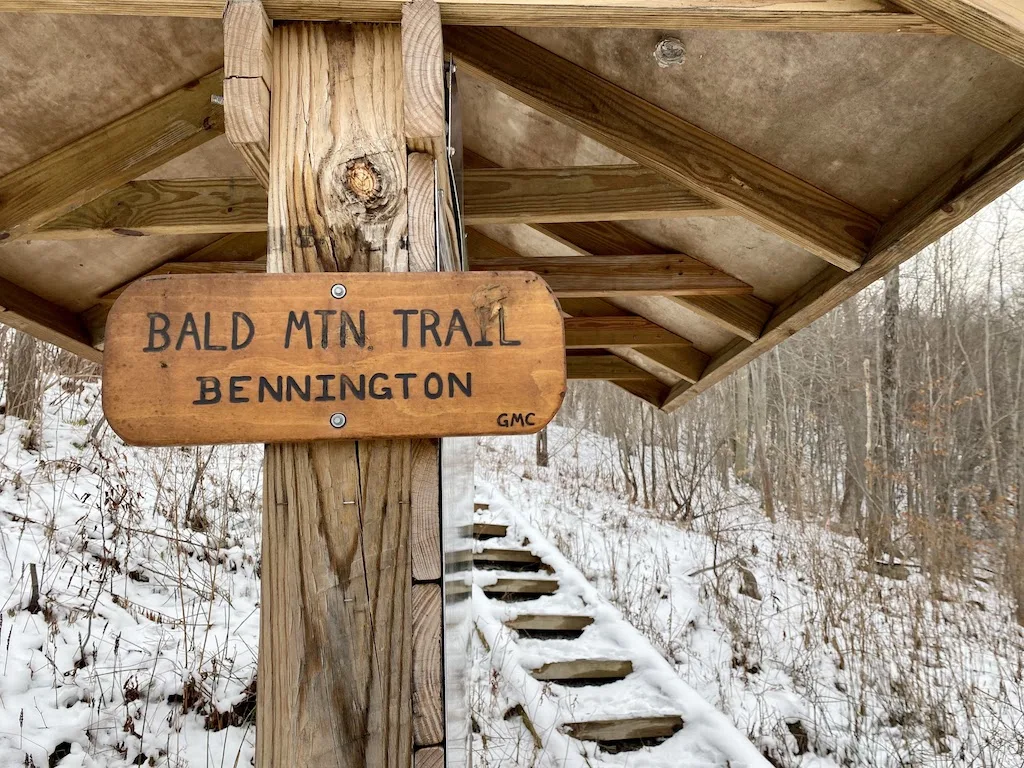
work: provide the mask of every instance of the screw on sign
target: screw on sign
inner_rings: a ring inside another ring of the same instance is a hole
[[[467,273],[346,273],[344,283],[327,273],[256,275],[164,276],[137,281],[121,295],[108,316],[102,400],[109,423],[126,442],[144,445],[168,445],[500,434],[524,434],[539,431],[557,412],[565,392],[565,357],[562,316],[549,288],[537,275],[527,272],[475,272]]]

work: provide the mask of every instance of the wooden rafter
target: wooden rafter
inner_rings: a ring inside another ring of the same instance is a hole
[[[471,270],[524,270],[536,272],[545,279],[555,294],[561,297],[594,297],[624,295],[732,295],[752,292],[750,286],[708,265],[682,254],[545,257],[523,256],[474,230],[470,230],[467,243]]]
[[[256,179],[213,179],[177,179],[132,181],[40,227],[35,236],[40,239],[61,240],[111,236],[221,234],[267,231],[267,195],[264,186]]]
[[[895,0],[898,4],[947,29],[1004,56],[1020,66],[1024,66],[1024,6],[1017,0]]]
[[[672,297],[672,300],[729,332],[749,341],[758,339],[774,308],[752,295],[710,296]],[[665,251],[617,225],[609,223],[567,224],[537,225],[535,229],[582,253],[597,255],[660,253]]]
[[[506,0],[500,3],[483,0],[440,0],[441,17],[445,24],[478,25],[498,24],[565,27],[607,27],[745,29],[787,31],[908,32],[941,33],[944,29],[914,14],[902,12],[883,0],[795,0],[755,2],[748,0]],[[0,0],[0,11],[221,18],[225,0]],[[403,0],[265,0],[267,12],[271,19],[400,22]]]
[[[561,299],[562,311],[571,316],[567,321],[566,332],[567,348],[569,344],[571,320],[584,321],[621,321],[634,322],[643,320],[661,329],[673,343],[639,344],[626,344],[611,334],[605,336],[605,343],[600,346],[669,384],[675,384],[681,381],[697,382],[710,359],[709,355],[693,346],[689,340],[671,333],[654,323],[608,301],[597,298]],[[594,348],[594,344],[585,348]]]
[[[266,254],[266,236],[262,233],[240,233],[226,236],[182,258],[166,262],[106,292],[93,307],[82,314],[88,330],[88,335],[93,345],[101,348],[104,340],[106,317],[114,301],[126,287],[136,280],[155,275],[172,273],[174,269],[186,268],[190,265],[206,265],[208,273],[245,270],[232,270],[229,265],[241,262],[262,262]],[[264,271],[265,267],[261,266],[259,271]]]
[[[614,345],[637,347],[660,345],[691,347],[692,343],[645,318],[633,315],[591,317],[585,316],[564,318],[565,345],[567,349],[604,348]]]
[[[265,12],[261,0],[228,0],[223,19],[225,63],[224,74],[224,95],[225,131],[229,141],[239,152],[264,189],[269,185],[270,118],[270,87],[272,79],[272,25]]]
[[[604,221],[727,214],[731,212],[665,179],[661,174],[641,166],[619,165],[588,167],[516,169],[482,169],[467,173],[464,181],[465,219],[472,224],[493,224]]]
[[[1024,180],[1024,111],[1005,124],[887,221],[872,245],[868,260],[854,273],[846,274],[834,267],[827,268],[775,310],[762,336],[754,343],[738,340],[716,354],[697,383],[674,387],[663,403],[664,410],[676,409],[851,297],[979,211],[985,206]]]
[[[860,265],[880,224],[871,216],[800,179],[654,105],[531,42],[503,28],[458,28],[446,30],[446,46],[464,68],[508,95],[598,141],[716,203],[731,208],[766,229],[850,272]]]
[[[24,237],[46,222],[88,202],[149,171],[224,132],[222,108],[211,103],[211,97],[221,93],[222,71],[219,69],[67,145],[0,178],[0,241]]]
[[[695,215],[706,216],[732,213],[666,181],[657,173],[634,166],[583,167],[560,169],[514,169],[506,170],[468,169],[464,176],[464,222],[470,225],[496,223],[582,222]],[[266,231],[267,197],[263,183],[255,178],[199,178],[130,181],[38,228],[37,238],[60,240],[113,236],[172,235]]]
[[[102,362],[102,353],[91,345],[88,334],[80,316],[37,295],[5,279],[0,278],[0,322],[95,362]]]
[[[613,354],[598,352],[588,352],[583,354],[569,354],[566,359],[567,367],[567,377],[571,380],[604,380],[608,381],[645,380],[651,377],[649,373]]]

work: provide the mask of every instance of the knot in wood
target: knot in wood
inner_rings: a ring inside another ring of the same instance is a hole
[[[380,173],[368,158],[362,157],[351,161],[345,166],[343,176],[343,185],[346,193],[368,209],[378,207],[382,201],[380,199],[383,192],[383,180]]]

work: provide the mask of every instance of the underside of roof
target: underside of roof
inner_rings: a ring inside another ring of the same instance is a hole
[[[774,3],[651,0],[576,2],[440,2],[446,51],[456,61],[464,152],[464,216],[470,269],[532,268],[546,278],[564,308],[569,378],[607,379],[666,410],[676,408],[862,289],[1024,178],[1024,15],[1016,3],[993,0],[907,0],[898,6],[872,0]],[[266,250],[267,193],[253,166],[225,136],[223,1],[0,0],[0,320],[100,362],[106,314],[120,288],[149,273],[262,271]],[[402,4],[392,1],[294,0],[263,3],[275,24],[298,18],[398,22]]]

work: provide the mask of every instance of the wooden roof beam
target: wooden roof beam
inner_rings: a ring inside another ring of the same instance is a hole
[[[828,267],[775,310],[761,338],[752,343],[738,340],[720,351],[711,361],[698,383],[674,387],[661,406],[668,411],[676,409],[836,307],[945,234],[1024,180],[1024,114],[1022,110],[888,220],[872,244],[868,260],[855,273],[847,274],[834,267]]]
[[[632,27],[666,29],[707,28],[787,31],[941,33],[943,28],[914,14],[901,11],[882,0],[793,0],[781,3],[752,3],[747,0],[550,0],[505,0],[499,4],[488,0],[438,0],[444,24],[467,25],[517,25],[563,27]],[[56,13],[221,18],[225,0],[0,0],[0,11]],[[403,0],[265,0],[264,4],[270,19],[370,22],[400,22]]]
[[[0,241],[25,237],[43,224],[102,195],[213,138],[223,132],[223,111],[210,100],[222,91],[222,70],[219,69],[71,143],[0,178]]]
[[[651,344],[623,343],[627,340],[605,331],[600,337],[604,342],[601,347],[645,370],[649,373],[670,383],[676,383],[682,380],[694,382],[701,376],[710,359],[709,355],[693,346],[692,342],[663,328],[652,321],[599,298],[568,298],[559,300],[562,310],[571,316],[565,320],[567,349],[571,347],[574,325],[579,324],[588,327],[599,324],[632,323],[644,322],[660,332]],[[589,345],[578,349],[592,349],[596,347]]]
[[[611,353],[601,352],[591,352],[591,353],[567,355],[566,361],[567,367],[567,378],[571,380],[602,380],[611,381],[644,380],[652,378],[651,374]]]
[[[657,345],[690,347],[693,343],[679,336],[649,320],[640,316],[624,314],[619,316],[579,317],[568,317],[564,319],[565,345],[567,349],[605,348],[613,346],[643,347]]]
[[[969,40],[1004,56],[1020,66],[1024,66],[1024,6],[1014,0],[894,0],[897,4]]]
[[[732,295],[752,292],[750,286],[712,267],[682,254],[546,257],[523,256],[472,229],[467,238],[467,250],[470,255],[470,269],[478,271],[501,270],[531,270],[544,278],[555,294],[561,297],[596,297],[622,295]]]
[[[469,72],[496,87],[502,92],[592,138],[714,202],[733,209],[751,221],[849,272],[859,267],[880,225],[873,217],[794,176],[599,77],[593,73],[505,29],[460,27],[445,30],[446,47]]]
[[[754,341],[759,337],[773,310],[772,306],[751,295],[729,296],[682,296],[670,297],[675,302],[715,324],[719,327],[748,341]],[[606,256],[623,253],[629,254],[662,253],[663,250],[615,224],[609,223],[564,224],[538,225],[533,228],[583,253]]]
[[[469,169],[464,173],[465,223],[469,225],[497,223],[531,223],[604,221],[698,215],[732,215],[731,211],[703,199],[639,165],[582,167],[554,169]],[[40,227],[36,235],[42,239],[76,239],[93,237],[248,232],[266,230],[267,211],[265,184],[258,178],[201,178],[132,181]],[[227,102],[225,115],[230,130],[232,110]]]
[[[661,174],[641,166],[629,165],[584,167],[516,169],[491,168],[466,171],[464,180],[465,219],[468,224],[499,224],[604,221],[692,216],[731,215],[732,211],[709,201],[665,179]]]
[[[102,352],[93,347],[81,317],[75,313],[49,301],[5,279],[0,278],[0,322],[97,363],[102,363]]]
[[[179,179],[131,181],[96,199],[40,227],[34,236],[39,239],[60,240],[120,236],[221,234],[267,231],[267,195],[265,187],[258,179],[210,179]]]

